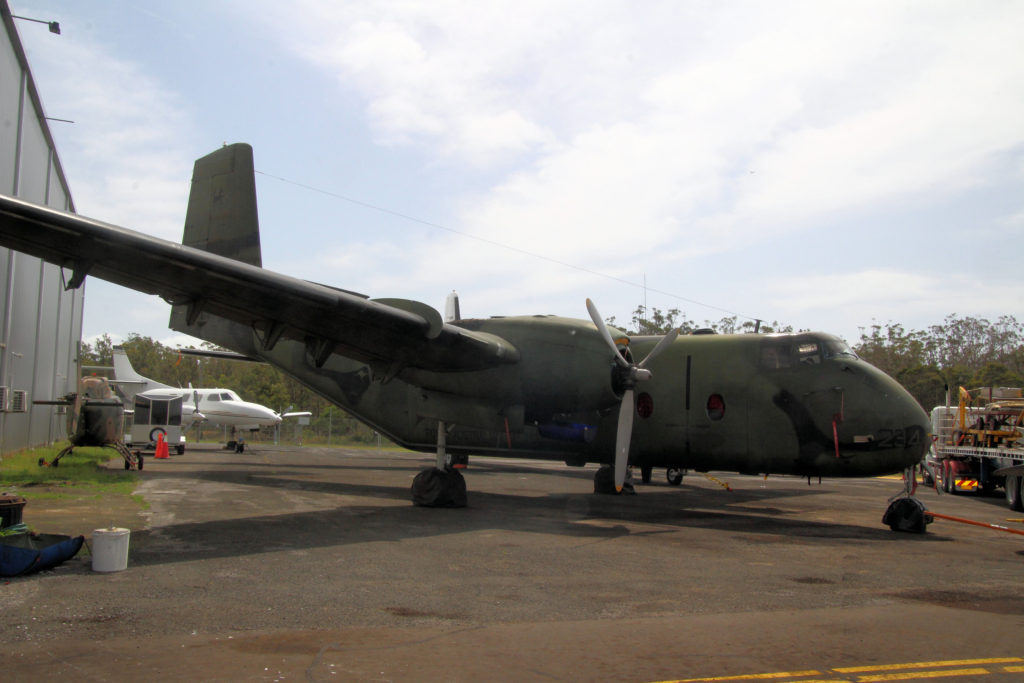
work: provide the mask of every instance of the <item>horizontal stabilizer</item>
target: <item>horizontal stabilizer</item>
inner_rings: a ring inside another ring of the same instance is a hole
[[[228,360],[232,360],[257,363],[266,363],[264,360],[254,357],[229,351],[205,349],[177,348],[179,354]]]

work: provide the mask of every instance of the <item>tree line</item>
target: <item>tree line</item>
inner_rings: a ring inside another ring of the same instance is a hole
[[[912,394],[926,411],[945,403],[946,387],[951,389],[955,401],[957,387],[1024,386],[1024,325],[1011,316],[1002,316],[994,322],[981,318],[951,314],[941,323],[919,330],[909,330],[894,321],[860,328],[860,340],[851,346],[858,356],[892,376]],[[134,368],[142,375],[171,386],[232,388],[245,400],[265,405],[279,412],[307,410],[313,413],[309,426],[303,428],[303,440],[324,443],[376,443],[377,434],[296,381],[269,365],[218,358],[185,355],[148,337],[133,334],[122,344]],[[739,321],[736,316],[700,323],[687,319],[679,309],[662,310],[639,307],[634,311],[627,332],[631,335],[660,335],[677,326],[685,334],[708,328],[722,334],[793,332],[793,327],[776,322]],[[92,344],[82,344],[81,359],[82,366],[112,366],[112,342],[106,335]],[[288,437],[290,427],[283,425],[282,434]],[[615,327],[614,316],[606,321]],[[202,347],[213,350],[214,346],[204,343]]]
[[[941,323],[922,330],[907,330],[898,323],[875,324],[861,329],[860,342],[853,347],[856,353],[900,382],[926,409],[945,404],[947,386],[952,393],[952,402],[957,400],[957,387],[1024,387],[1024,326],[1012,316],[1003,316],[992,322],[986,319],[952,314]]]

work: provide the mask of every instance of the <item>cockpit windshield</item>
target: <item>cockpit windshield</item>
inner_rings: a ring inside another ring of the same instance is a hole
[[[778,369],[817,365],[824,361],[838,358],[857,359],[856,355],[846,343],[838,338],[824,335],[805,335],[768,337],[762,343],[760,354],[760,362],[763,368]]]

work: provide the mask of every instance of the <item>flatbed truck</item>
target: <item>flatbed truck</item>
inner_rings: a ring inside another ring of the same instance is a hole
[[[1024,394],[1020,388],[1003,387],[968,390],[960,387],[958,406],[938,406],[931,411],[933,443],[927,458],[941,483],[943,491],[949,493],[980,490],[987,493],[999,486],[1003,487],[1007,504],[1014,511],[1024,511],[1022,488],[1024,480]]]

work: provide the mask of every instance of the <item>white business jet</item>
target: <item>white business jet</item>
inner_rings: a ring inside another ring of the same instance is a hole
[[[244,449],[244,434],[265,427],[272,427],[282,423],[282,417],[271,409],[262,405],[241,400],[237,393],[229,389],[219,388],[175,388],[142,376],[134,370],[122,346],[113,346],[114,383],[129,401],[134,401],[135,396],[171,398],[182,397],[182,428],[186,429],[196,423],[205,421],[208,425],[230,427],[233,434],[227,445],[241,453]]]

